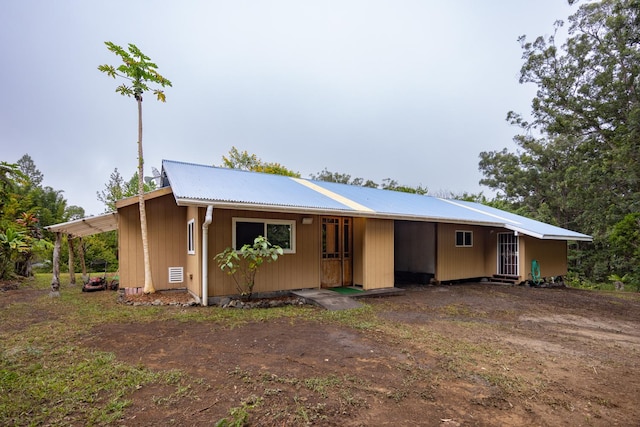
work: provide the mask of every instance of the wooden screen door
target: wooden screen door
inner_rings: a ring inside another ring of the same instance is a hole
[[[329,217],[323,217],[321,230],[322,236],[322,268],[321,287],[331,287],[348,286],[352,285],[352,238],[351,225],[352,223],[350,218]]]

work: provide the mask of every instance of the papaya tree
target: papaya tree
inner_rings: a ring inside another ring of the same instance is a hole
[[[119,57],[123,63],[117,67],[110,65],[99,65],[98,70],[114,78],[119,77],[129,81],[117,87],[116,92],[124,96],[132,97],[137,101],[138,117],[138,195],[144,266],[144,293],[154,293],[155,289],[152,280],[147,229],[146,213],[144,197],[143,167],[144,163],[143,156],[142,131],[142,108],[143,94],[151,90],[158,100],[162,102],[166,101],[164,91],[158,87],[172,86],[171,82],[157,72],[158,66],[154,63],[135,45],[130,43],[127,50],[111,42],[104,42],[108,49]]]

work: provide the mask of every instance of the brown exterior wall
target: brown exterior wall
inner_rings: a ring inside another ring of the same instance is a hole
[[[209,228],[209,262],[208,269],[209,279],[208,292],[210,297],[228,295],[233,295],[238,293],[232,278],[219,269],[214,259],[215,255],[221,252],[232,244],[232,217],[296,220],[296,254],[283,254],[275,263],[264,264],[257,273],[254,292],[268,292],[282,290],[313,288],[319,287],[320,279],[320,222],[319,217],[310,215],[288,214],[281,214],[261,212],[214,209],[213,222]],[[302,225],[302,217],[313,217],[313,223],[309,225]]]
[[[560,276],[566,276],[568,269],[567,261],[568,253],[568,245],[566,241],[550,240],[542,240],[527,236],[520,235],[520,272],[523,280],[531,280],[531,263],[534,259],[538,261],[540,268],[540,273],[542,277]]]
[[[394,287],[394,220],[354,218],[354,283],[361,286],[366,290]]]
[[[187,245],[185,242],[185,282],[188,289],[195,295],[201,297],[202,291],[201,283],[202,271],[202,225],[204,221],[205,209],[190,206],[186,208],[186,216],[184,219],[184,226],[186,232],[187,224],[192,218],[194,221],[194,234],[195,254],[188,254],[186,249]]]
[[[493,257],[488,256],[488,244],[490,229],[486,227],[441,223],[436,225],[437,231],[436,281],[449,281],[491,276],[495,269],[495,252]],[[456,247],[455,234],[457,230],[473,231],[473,247]],[[490,263],[492,258],[493,267],[489,268]]]
[[[156,290],[183,288],[187,286],[185,273],[185,282],[168,284],[168,267],[185,267],[186,258],[186,208],[176,206],[172,193],[146,200],[146,208],[152,278]],[[118,207],[119,221],[119,243],[120,283],[122,287],[144,287],[144,269],[138,203]]]
[[[491,277],[498,272],[498,233],[509,231],[501,228],[499,229],[488,229],[486,234],[485,247],[484,249],[485,253],[485,269],[487,277]]]
[[[321,287],[321,217],[312,215],[276,213],[219,209],[214,209],[213,220],[208,233],[208,297],[238,294],[232,278],[219,269],[214,259],[216,255],[232,244],[232,221],[234,217],[291,220],[296,221],[296,253],[283,255],[274,263],[264,264],[256,276],[255,293]],[[194,207],[178,207],[171,193],[159,191],[146,202],[151,260],[154,285],[157,290],[187,288],[195,295],[201,296],[202,266],[202,226],[206,209]],[[486,227],[439,223],[426,228],[435,231],[435,277],[439,282],[492,276],[497,273],[497,233],[507,230]],[[394,245],[403,243],[394,241],[394,220],[353,218],[353,283],[362,286],[364,290],[390,287],[394,286]],[[118,204],[119,234],[120,281],[122,287],[143,287],[144,277],[138,203]],[[542,240],[520,235],[519,240],[521,281],[530,278],[531,261],[537,258],[541,267],[541,273],[544,277],[567,275],[567,242]],[[473,231],[473,247],[455,247],[455,230]],[[195,254],[187,254],[187,221],[195,219],[194,228]],[[168,267],[184,267],[184,279],[182,283],[168,283]],[[313,224],[302,225],[302,217],[313,218]]]

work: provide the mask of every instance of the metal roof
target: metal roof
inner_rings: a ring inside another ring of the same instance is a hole
[[[223,168],[165,160],[163,160],[163,185],[170,185],[178,205],[191,205],[258,210],[267,210],[309,213],[343,214],[354,216],[483,225],[501,227],[541,239],[572,240],[592,241],[591,236],[558,227],[477,203],[371,188]]]
[[[71,221],[44,227],[46,230],[54,232],[59,232],[70,235],[74,237],[84,237],[90,235],[116,230],[118,222],[117,219],[117,213],[113,212],[104,214]]]

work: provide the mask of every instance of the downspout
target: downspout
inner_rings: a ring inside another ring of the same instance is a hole
[[[201,300],[202,306],[207,306],[208,302],[208,226],[212,223],[213,215],[213,205],[208,205],[206,212],[205,219],[202,225],[202,294],[202,298]]]

